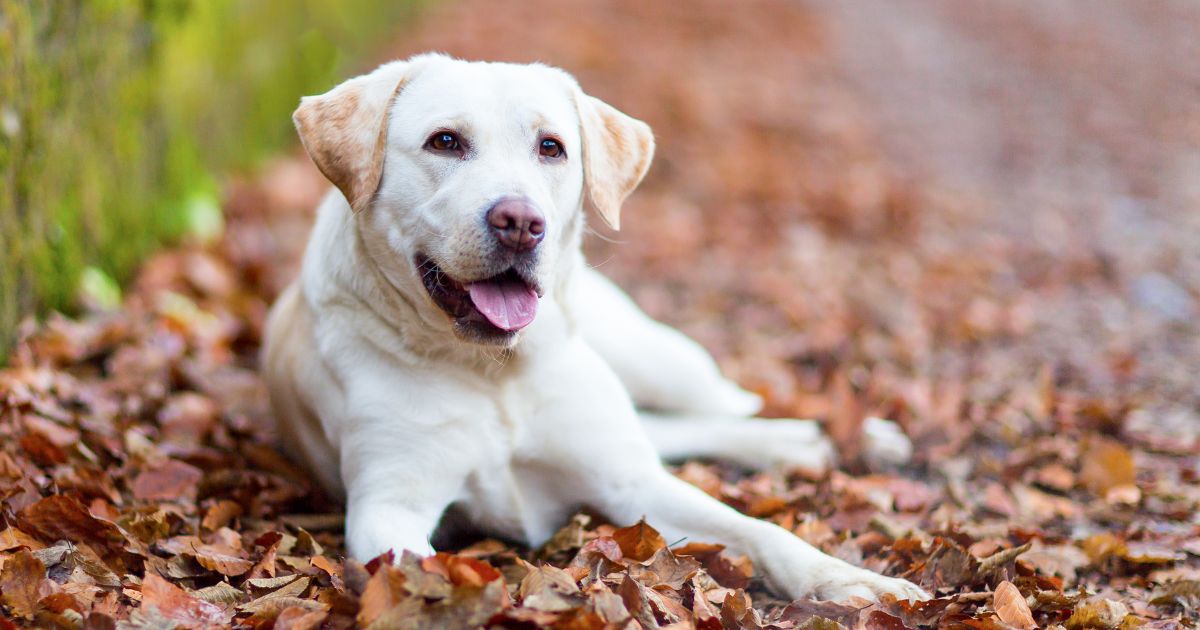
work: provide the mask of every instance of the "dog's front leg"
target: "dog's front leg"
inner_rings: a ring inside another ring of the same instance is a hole
[[[457,498],[470,471],[470,462],[476,461],[469,435],[472,431],[470,420],[457,423],[456,410],[421,404],[418,398],[402,395],[406,389],[393,384],[388,388],[355,388],[357,396],[349,396],[353,409],[342,431],[339,451],[341,473],[346,492],[346,543],[351,556],[363,562],[391,549],[398,557],[405,549],[425,556],[433,553],[430,538],[448,505]]]

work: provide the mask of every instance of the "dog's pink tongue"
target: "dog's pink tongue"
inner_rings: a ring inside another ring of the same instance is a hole
[[[503,279],[469,284],[467,288],[475,307],[495,326],[506,331],[517,331],[531,323],[535,317],[538,303],[538,297],[535,291],[524,283],[516,279]]]

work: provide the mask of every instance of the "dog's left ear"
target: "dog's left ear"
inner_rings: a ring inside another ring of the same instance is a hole
[[[378,188],[382,174],[385,151],[389,111],[394,98],[407,80],[410,63],[401,61],[386,64],[367,74],[351,78],[324,94],[302,98],[300,106],[293,114],[293,119],[303,145],[318,168],[343,194],[353,210],[358,211],[370,205]]]
[[[620,228],[620,209],[623,202],[642,180],[648,169],[654,153],[654,140],[650,128],[646,123],[628,116],[600,100],[578,91],[575,96],[581,122],[585,201],[609,226],[616,230]]]

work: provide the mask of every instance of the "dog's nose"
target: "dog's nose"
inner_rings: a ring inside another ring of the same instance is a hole
[[[542,239],[545,231],[545,220],[540,211],[528,200],[517,198],[501,200],[488,211],[486,218],[492,232],[503,246],[518,252],[530,251],[535,248]]]

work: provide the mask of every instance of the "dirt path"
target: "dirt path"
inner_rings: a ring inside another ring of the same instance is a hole
[[[775,602],[739,565],[702,546],[669,552],[647,531],[572,525],[548,549],[516,550],[495,541],[398,569],[341,561],[339,507],[321,499],[272,448],[271,421],[254,367],[265,309],[293,273],[323,181],[303,157],[283,159],[256,180],[230,184],[224,240],[165,252],[147,264],[122,311],[49,324],[27,338],[0,382],[0,496],[8,529],[0,531],[0,602],[19,623],[44,625],[77,615],[253,626],[338,627],[397,614],[407,620],[596,628],[631,616],[644,626],[802,627],[814,614],[850,625],[1021,624],[1019,596],[991,594],[1004,580],[1014,583],[1040,626],[1115,627],[1127,612],[1156,627],[1195,621],[1200,576],[1198,322],[1200,284],[1200,65],[1200,14],[1190,3],[1159,0],[1130,4],[862,0],[858,2],[694,2],[472,0],[433,8],[389,56],[439,49],[465,57],[554,63],[573,72],[587,90],[653,125],[661,147],[650,177],[625,208],[622,233],[601,232],[588,244],[591,261],[626,286],[647,310],[704,341],[732,375],[767,396],[771,414],[819,417],[842,445],[846,468],[818,481],[780,474],[747,475],[720,465],[690,462],[678,474],[739,509],[781,524],[833,554],[877,570],[914,579],[941,596],[931,606],[860,608]],[[854,458],[858,425],[871,414],[900,421],[918,443],[916,461],[903,471],[865,471]],[[566,569],[530,569],[517,556]]]

